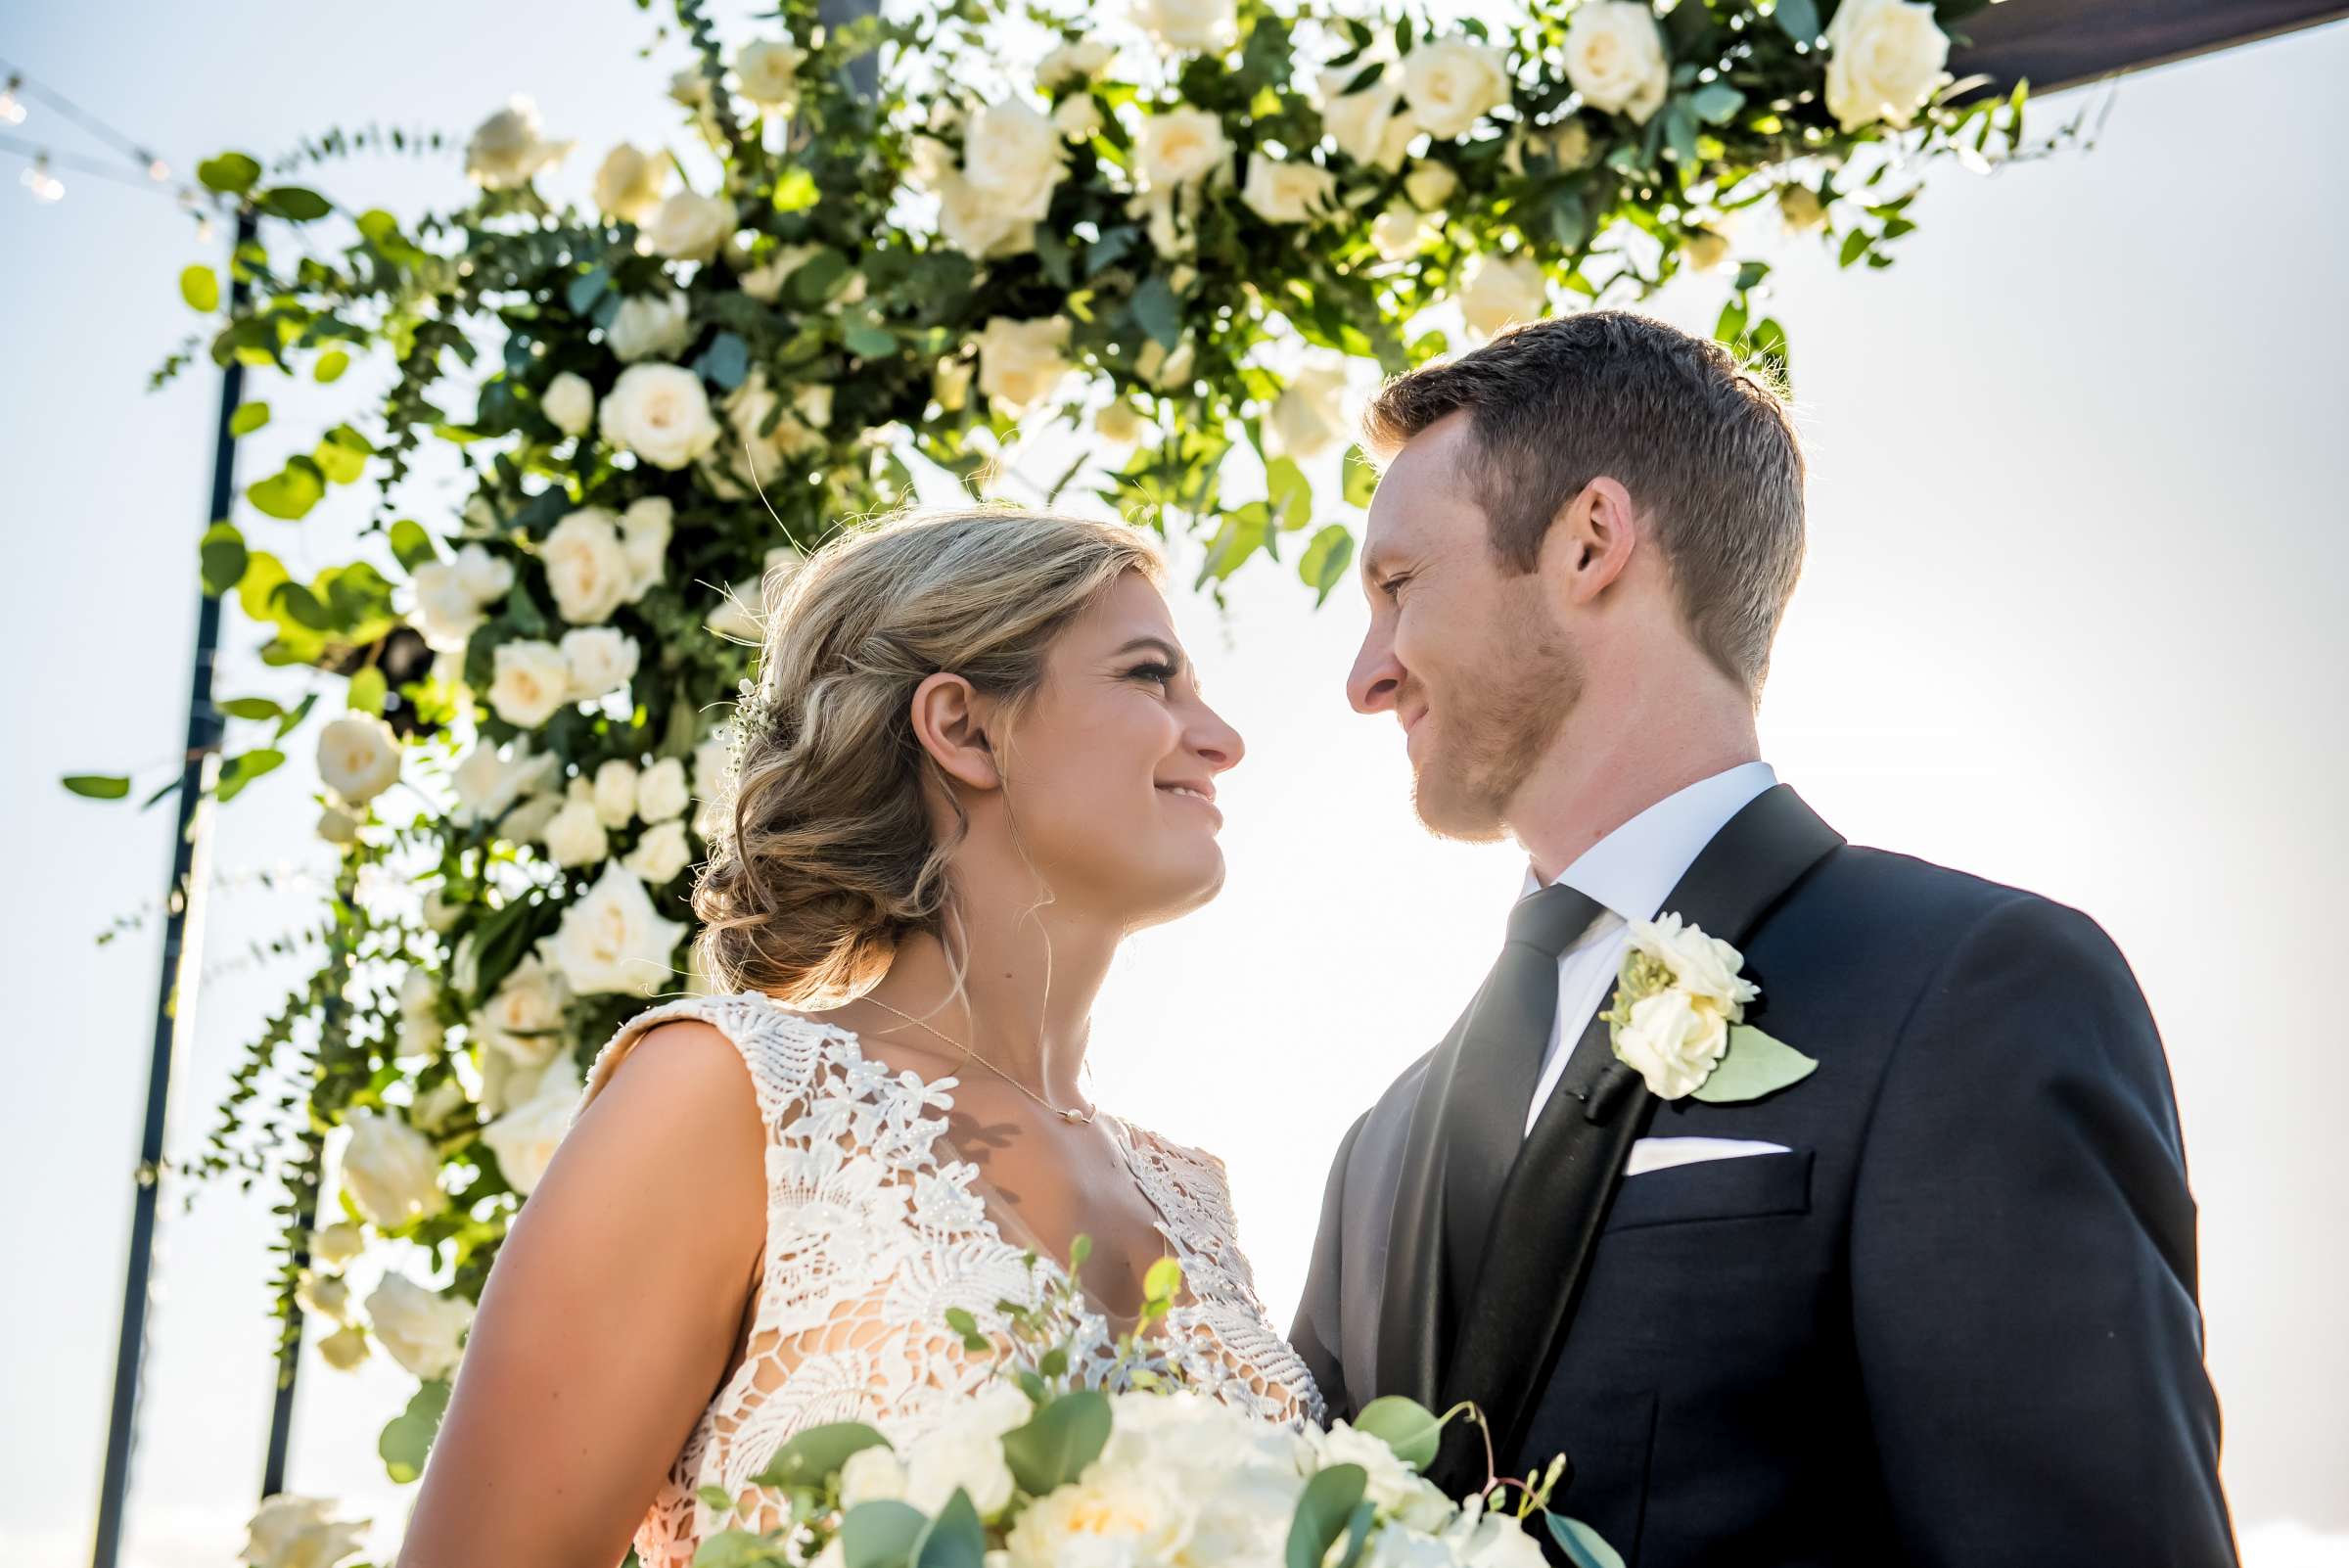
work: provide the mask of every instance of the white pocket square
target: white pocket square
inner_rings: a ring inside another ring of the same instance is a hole
[[[1623,1171],[1626,1177],[1694,1163],[1792,1152],[1784,1145],[1761,1141],[1704,1137],[1651,1137],[1635,1140]]]

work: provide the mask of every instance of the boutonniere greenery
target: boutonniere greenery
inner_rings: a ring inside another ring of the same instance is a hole
[[[1608,1022],[1614,1055],[1639,1073],[1652,1094],[1669,1101],[1691,1097],[1711,1104],[1756,1100],[1804,1079],[1818,1067],[1816,1061],[1744,1021],[1745,1005],[1760,996],[1759,988],[1741,974],[1742,956],[1736,948],[1668,911],[1651,922],[1634,922],[1611,1006],[1600,1016]]]

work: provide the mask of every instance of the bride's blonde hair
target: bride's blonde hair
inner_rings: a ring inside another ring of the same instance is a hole
[[[769,573],[765,602],[771,609],[756,678],[736,715],[735,777],[711,853],[692,893],[702,969],[723,991],[760,990],[795,1006],[829,1004],[869,987],[909,935],[942,929],[949,894],[945,865],[968,826],[960,811],[944,836],[935,835],[925,803],[925,779],[944,780],[911,728],[910,699],[929,674],[950,670],[1015,712],[1041,682],[1051,642],[1128,571],[1163,582],[1165,561],[1147,535],[1128,526],[1006,507],[916,513],[841,537],[792,572]]]

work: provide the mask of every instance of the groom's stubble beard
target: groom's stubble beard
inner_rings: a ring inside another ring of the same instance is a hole
[[[1430,712],[1440,722],[1429,757],[1413,777],[1413,808],[1424,826],[1438,837],[1472,843],[1492,843],[1506,836],[1509,807],[1558,735],[1581,699],[1587,679],[1584,662],[1534,593],[1535,579],[1525,578],[1506,585],[1504,611],[1495,618],[1489,648],[1491,669],[1457,671],[1457,690],[1442,693],[1442,706]]]

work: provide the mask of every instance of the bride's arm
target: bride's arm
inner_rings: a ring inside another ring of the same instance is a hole
[[[728,1364],[764,1240],[763,1130],[745,1065],[733,1045],[711,1025],[677,1020],[652,1029],[585,1110],[514,1223],[486,1284],[447,1412],[398,1558],[399,1568],[606,1568],[623,1558],[631,1535]]]

